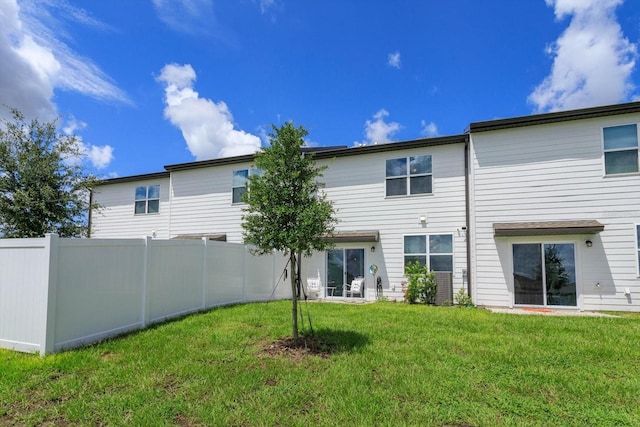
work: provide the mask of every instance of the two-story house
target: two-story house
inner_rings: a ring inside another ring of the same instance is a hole
[[[315,158],[319,166],[328,166],[323,175],[324,190],[334,204],[338,223],[334,238],[334,248],[303,260],[304,275],[318,277],[323,284],[320,298],[337,299],[347,297],[346,287],[357,277],[365,278],[365,291],[355,296],[367,300],[376,300],[376,281],[380,280],[384,297],[403,300],[404,264],[416,260],[443,274],[439,276],[443,286],[449,289],[440,298],[451,300],[453,291],[465,286],[467,266],[466,221],[466,150],[469,138],[467,134],[454,136],[349,148],[331,148],[315,150]],[[93,199],[104,208],[91,217],[92,237],[135,237],[150,235],[160,238],[199,238],[204,237],[232,242],[242,242],[242,197],[252,168],[253,155],[164,166],[165,172],[106,180],[93,194]]]
[[[375,300],[375,282],[369,268],[377,266],[376,276],[382,279],[383,294],[392,299],[403,299],[404,265],[414,259],[427,264],[434,270],[448,275],[454,284],[444,297],[448,299],[462,287],[469,292],[478,306],[523,307],[640,311],[640,175],[638,150],[640,114],[640,102],[634,103],[471,123],[466,134],[360,147],[322,149],[314,154],[319,165],[327,165],[323,180],[327,194],[334,203],[339,221],[333,249],[303,260],[304,275],[318,276],[323,285],[320,298],[335,299],[345,298],[345,286],[355,277],[364,277],[367,287],[362,299]],[[160,238],[204,237],[241,243],[242,194],[252,170],[253,155],[165,166],[165,172],[106,180],[92,195],[105,209],[91,216],[92,237],[137,237],[150,234]]]

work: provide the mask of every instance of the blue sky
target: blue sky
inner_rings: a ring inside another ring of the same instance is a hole
[[[462,133],[469,122],[640,100],[640,72],[637,64],[640,39],[640,5],[637,0],[467,0],[438,1],[340,0],[310,1],[288,0],[0,0],[0,102],[45,121],[57,118],[61,132],[76,133],[87,154],[86,167],[103,177],[124,176],[160,171],[165,165],[253,152],[266,142],[270,126],[290,120],[309,129],[308,144],[314,146],[372,144]],[[0,118],[7,118],[7,109],[0,110]]]

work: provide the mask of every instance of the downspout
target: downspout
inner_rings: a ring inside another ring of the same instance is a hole
[[[93,210],[93,190],[90,190],[89,199],[88,217],[87,230],[87,238],[90,238],[91,236],[92,214]]]
[[[467,226],[466,233],[467,270],[467,293],[470,298],[472,294],[471,289],[472,266],[471,259],[471,240],[470,236],[472,231],[470,227],[471,226],[470,217],[470,184],[469,161],[470,150],[469,147],[470,133],[469,138],[465,144],[464,151],[465,177],[465,204],[466,226]]]

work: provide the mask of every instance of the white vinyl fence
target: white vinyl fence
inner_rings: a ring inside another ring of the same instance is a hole
[[[53,234],[44,238],[28,239],[0,239],[0,347],[26,352],[51,353],[93,342],[128,331],[143,328],[152,323],[217,306],[243,302],[291,298],[289,281],[279,280],[288,260],[283,255],[253,256],[244,245],[206,240],[155,240],[150,238],[132,239],[63,239]]]

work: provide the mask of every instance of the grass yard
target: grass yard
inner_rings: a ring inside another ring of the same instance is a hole
[[[303,305],[310,313],[317,333],[335,348],[329,357],[311,356],[296,358],[265,354],[268,344],[290,333],[290,301],[219,308],[86,348],[43,357],[0,350],[0,425],[287,425],[324,425],[545,426],[635,426],[640,425],[640,318],[523,316],[490,313],[479,309],[459,309],[384,303],[361,305],[318,303]]]

